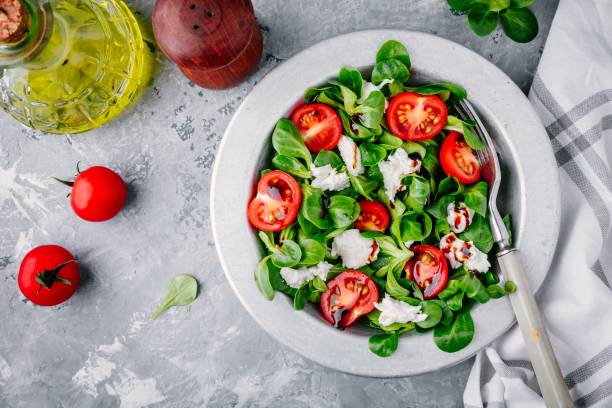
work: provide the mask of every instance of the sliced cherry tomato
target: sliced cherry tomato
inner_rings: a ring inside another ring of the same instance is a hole
[[[85,220],[96,222],[105,221],[111,219],[120,211],[124,204],[126,199],[126,187],[121,177],[116,173],[108,168],[100,166],[94,166],[78,174],[74,182],[62,182],[73,187],[70,198],[72,208],[76,215]]]
[[[56,245],[45,245],[34,248],[26,254],[20,266],[18,277],[18,284],[23,295],[35,304],[43,306],[52,306],[62,303],[71,297],[79,286],[80,274],[74,256],[64,248]]]
[[[440,160],[442,169],[448,176],[457,178],[460,183],[465,184],[469,184],[474,183],[480,179],[481,171],[481,167],[475,154],[474,150],[467,145],[462,134],[453,131],[449,133],[440,150]]]
[[[331,150],[337,145],[342,135],[342,127],[340,119],[338,115],[330,106],[320,103],[302,105],[293,112],[291,119],[294,122],[302,136],[307,147],[310,151],[316,153],[322,150]]]
[[[361,231],[373,231],[384,232],[390,223],[390,217],[388,212],[384,205],[376,201],[359,200],[360,210],[360,214],[354,225],[355,227]]]
[[[429,139],[437,135],[443,129],[447,122],[448,110],[446,104],[437,95],[422,95],[412,92],[404,92],[395,96],[391,101],[387,110],[387,119],[390,130],[396,136],[404,140],[424,140]]]
[[[407,263],[405,268],[407,279],[414,281],[422,291],[425,299],[432,299],[441,291],[445,288],[448,280],[448,265],[441,251],[436,247],[429,245],[419,245],[409,248],[415,254]]]
[[[328,290],[321,295],[320,300],[321,309],[324,317],[328,322],[336,327],[346,328],[355,322],[362,316],[371,312],[374,308],[374,303],[378,301],[378,290],[374,282],[365,274],[356,270],[348,270],[343,272],[333,279],[328,284]]]
[[[289,225],[296,219],[302,198],[302,194],[299,186],[295,179],[287,173],[279,170],[273,170],[262,176],[258,183],[256,196],[250,203],[248,207],[248,217],[251,224],[259,230],[277,232]]]

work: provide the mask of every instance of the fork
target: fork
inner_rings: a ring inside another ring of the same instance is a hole
[[[470,102],[464,99],[454,106],[461,117],[475,122],[474,132],[480,140],[486,147],[476,151],[477,158],[481,166],[481,173],[484,180],[489,184],[490,192],[488,201],[489,219],[493,237],[498,246],[497,257],[503,277],[507,281],[513,281],[517,286],[517,290],[509,296],[510,300],[540,387],[541,392],[547,407],[572,407],[573,403],[559,367],[538,307],[533,294],[529,288],[527,279],[520,260],[519,252],[510,244],[508,232],[497,208],[497,200],[501,179],[499,160],[494,145],[490,136]]]

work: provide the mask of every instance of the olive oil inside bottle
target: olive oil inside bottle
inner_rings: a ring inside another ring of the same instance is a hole
[[[126,5],[120,0],[50,0],[46,10],[52,14],[46,40],[34,56],[15,65],[0,67],[0,106],[28,126],[50,133],[79,133],[101,126],[115,117],[133,102],[150,81],[154,58],[154,48],[147,45],[138,21]],[[30,3],[35,0],[22,0]]]

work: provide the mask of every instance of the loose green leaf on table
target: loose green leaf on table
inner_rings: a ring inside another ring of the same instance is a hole
[[[491,9],[485,4],[478,4],[470,9],[468,15],[468,23],[474,32],[479,36],[485,36],[494,31],[497,26],[499,18],[499,14]]]
[[[153,314],[152,319],[157,319],[158,316],[167,310],[172,307],[189,305],[195,300],[198,295],[198,283],[196,279],[189,275],[178,275],[173,278],[168,286],[164,300],[162,302]]]
[[[457,11],[464,12],[469,10],[477,1],[473,0],[448,0],[448,3],[450,7]]]
[[[523,43],[529,42],[535,38],[539,30],[537,19],[533,12],[527,7],[534,3],[534,0],[448,0],[448,4],[456,11],[467,12],[468,16],[468,23],[471,28],[477,35],[482,36],[487,35],[494,31],[500,21],[504,31],[509,38],[516,42]]]
[[[486,4],[489,9],[494,12],[498,12],[507,8],[511,6],[511,0],[486,0]]]
[[[527,7],[534,3],[536,1],[534,0],[511,0],[511,2],[510,6],[514,8],[520,8]]]
[[[539,29],[537,19],[531,10],[527,8],[509,8],[500,13],[502,25],[505,33],[513,40],[520,43],[526,43],[534,39],[537,35]]]

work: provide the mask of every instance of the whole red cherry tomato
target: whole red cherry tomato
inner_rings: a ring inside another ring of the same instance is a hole
[[[74,256],[61,246],[53,245],[43,245],[33,249],[26,254],[20,266],[18,278],[18,284],[23,295],[35,304],[43,306],[53,306],[64,302],[74,294],[80,282],[80,273]]]
[[[85,220],[95,222],[99,222],[108,220],[114,217],[121,209],[125,202],[127,193],[125,184],[120,176],[110,169],[102,166],[95,166],[78,173],[76,179],[72,182],[57,180],[67,185],[72,187],[71,198],[71,205],[76,215]]]

